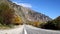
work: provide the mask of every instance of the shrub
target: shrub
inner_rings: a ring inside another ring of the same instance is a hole
[[[0,24],[3,24],[4,20],[4,19],[1,15],[0,17]]]
[[[24,24],[22,22],[22,18],[18,15],[15,15],[12,19],[12,23],[17,25],[22,24]]]
[[[51,21],[49,21],[45,24],[42,26],[41,27],[41,28],[50,29],[56,30],[60,30],[60,16],[55,19]]]
[[[0,20],[3,24],[6,24],[7,25],[11,23],[11,20],[9,20],[13,17],[14,11],[14,10],[10,8],[8,4],[4,3],[1,3],[0,6],[0,17],[2,16],[4,18],[0,18],[1,19],[4,19],[4,21],[2,20]],[[4,22],[2,22],[2,21],[3,21]]]

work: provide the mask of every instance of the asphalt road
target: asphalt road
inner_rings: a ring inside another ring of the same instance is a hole
[[[6,30],[0,30],[0,34],[60,34],[60,31],[47,30],[38,28],[28,25],[21,25],[23,26],[18,26],[17,28]]]
[[[27,34],[60,34],[60,31],[59,31],[47,30],[34,27],[29,25],[25,25],[25,29],[27,32]]]

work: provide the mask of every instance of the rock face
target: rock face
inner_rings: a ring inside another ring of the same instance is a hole
[[[39,13],[29,8],[18,5],[14,3],[9,0],[0,0],[1,3],[3,1],[9,4],[9,7],[15,10],[15,15],[17,15],[21,17],[24,23],[27,23],[27,21],[34,21],[32,22],[36,21],[41,22],[46,22],[52,20],[51,18],[41,13]]]

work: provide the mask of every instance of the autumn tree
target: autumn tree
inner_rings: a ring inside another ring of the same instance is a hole
[[[18,24],[22,24],[22,18],[18,15],[14,15],[14,17],[12,19],[12,23],[18,25]]]
[[[14,11],[15,10],[11,9],[7,3],[1,3],[0,6],[0,17],[3,17],[4,21],[3,19],[3,23],[7,25],[11,23],[11,20],[9,20],[13,17]]]
[[[42,23],[37,21],[35,22],[33,22],[33,24],[34,26],[39,27],[39,25]]]

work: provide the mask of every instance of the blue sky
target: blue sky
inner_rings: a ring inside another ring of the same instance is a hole
[[[19,5],[21,5],[25,7],[28,7],[36,11],[44,14],[54,19],[55,18],[59,16],[60,16],[60,0],[11,0],[14,2]]]

